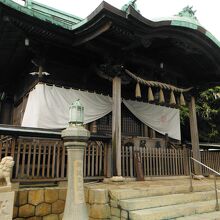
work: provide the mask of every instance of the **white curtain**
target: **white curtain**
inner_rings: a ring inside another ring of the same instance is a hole
[[[180,114],[178,109],[170,108],[151,104],[140,102],[128,100],[123,100],[123,102],[128,109],[141,121],[145,124],[161,134],[165,134],[167,133],[169,137],[179,140],[181,140],[180,125]]]
[[[85,124],[89,123],[103,117],[112,111],[112,97],[101,95],[78,90],[68,89],[43,84],[39,84],[30,92],[22,123],[22,126],[29,127],[56,129],[62,129],[68,126],[69,108],[70,104],[75,100],[80,99],[80,101],[84,107],[85,114],[84,116]],[[168,134],[169,137],[180,140],[180,125],[179,110],[146,103],[127,100],[123,100],[123,102],[128,109],[142,122],[153,129],[162,134]]]
[[[112,111],[112,100],[110,97],[93,93],[78,90],[68,89],[58,87],[54,86],[48,86],[44,84],[38,84],[33,91],[30,92],[27,104],[22,123],[22,126],[53,129],[60,129],[64,128],[68,125],[69,113],[69,107],[72,102],[80,99],[81,104],[84,106],[84,118],[85,124],[89,123],[103,117],[107,114]]]

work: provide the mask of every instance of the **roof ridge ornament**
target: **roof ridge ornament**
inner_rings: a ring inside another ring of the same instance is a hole
[[[134,8],[139,14],[140,12],[140,11],[137,7],[136,1],[138,0],[129,0],[129,2],[122,6],[121,10],[127,12],[128,12],[128,10],[130,6]]]
[[[189,5],[185,7],[184,7],[181,12],[179,12],[177,16],[190,18],[191,19],[197,20],[198,21],[197,17],[195,16],[196,10],[193,10],[193,6],[189,6]]]

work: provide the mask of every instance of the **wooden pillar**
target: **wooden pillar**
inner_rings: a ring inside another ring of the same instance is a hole
[[[143,123],[142,124],[142,136],[145,137],[149,137],[149,135],[148,126]]]
[[[97,122],[95,121],[93,121],[90,126],[90,132],[94,134],[98,133],[97,132]]]
[[[169,137],[167,133],[165,135],[165,148],[169,147],[168,146],[169,141]]]
[[[0,122],[2,125],[2,119],[1,115],[2,109],[2,101],[0,101]]]
[[[187,150],[186,145],[183,145],[183,163],[184,171],[184,175],[190,175],[189,166],[189,154],[190,156],[188,149]]]
[[[196,160],[201,161],[201,157],[199,145],[199,139],[198,130],[197,121],[196,110],[195,101],[195,97],[192,96],[189,105],[189,110],[190,126],[191,138],[192,148],[193,156]],[[201,167],[198,163],[194,162],[194,167],[195,171],[194,171],[196,175],[200,175],[202,174]]]
[[[121,170],[121,78],[117,77],[114,77],[113,80],[112,96],[113,98],[112,117],[112,148],[113,152],[112,156],[113,162],[113,176],[120,176],[122,175]]]
[[[107,144],[106,155],[107,153],[106,158],[106,177],[108,178],[112,177],[112,144],[110,143]]]

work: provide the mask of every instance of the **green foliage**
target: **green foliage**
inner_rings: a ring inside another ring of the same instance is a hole
[[[180,106],[180,119],[181,125],[185,125],[186,123],[186,121],[189,117],[189,110],[187,106]]]
[[[201,118],[207,122],[210,122],[212,125],[211,121],[220,113],[219,105],[220,95],[220,86],[212,88],[211,88],[201,93],[199,99],[198,97],[197,106],[197,110],[198,114],[200,117]]]
[[[196,108],[198,119],[197,117],[198,122],[200,141],[215,142],[219,142],[220,140],[220,90],[220,86],[215,86],[217,87],[212,88],[200,93],[196,101]],[[189,108],[183,107],[185,108],[181,108],[181,123],[184,127],[186,123],[187,123],[189,114],[188,109]]]
[[[211,88],[201,93],[198,99],[197,108],[198,115],[198,119],[200,131],[200,137],[202,141],[206,141],[213,142],[220,141],[220,137],[219,135],[220,131],[220,127],[218,122],[220,117],[220,86],[216,86],[218,87]]]

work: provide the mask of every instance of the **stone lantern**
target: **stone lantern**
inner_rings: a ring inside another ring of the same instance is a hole
[[[62,131],[62,137],[64,141],[64,145],[67,149],[68,155],[68,174],[67,172],[68,183],[67,194],[63,220],[88,220],[88,214],[84,196],[83,175],[83,160],[84,150],[87,144],[88,140],[90,136],[90,132],[83,127],[84,117],[84,108],[81,104],[79,100],[77,100],[70,106],[69,113],[69,125],[66,129]]]

